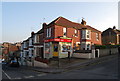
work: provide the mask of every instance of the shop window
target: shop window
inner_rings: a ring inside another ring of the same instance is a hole
[[[49,54],[50,52],[50,48],[45,48],[45,54]]]
[[[71,49],[71,47],[72,46],[63,44],[62,47],[62,52],[65,52]]]

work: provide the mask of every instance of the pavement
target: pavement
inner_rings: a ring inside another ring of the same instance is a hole
[[[39,72],[48,73],[53,73],[53,74],[65,72],[80,68],[86,67],[86,66],[98,64],[110,59],[111,59],[116,55],[118,54],[113,54],[115,55],[110,55],[98,58],[90,59],[83,59],[71,58],[70,60],[68,59],[60,59],[59,62],[59,64],[57,60],[53,60],[49,63],[51,64],[47,64],[50,66],[47,68],[36,67],[32,67],[28,66],[30,67],[22,66],[21,67],[32,70]]]

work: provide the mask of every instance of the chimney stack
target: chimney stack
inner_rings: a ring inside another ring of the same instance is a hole
[[[81,24],[84,25],[86,25],[86,22],[83,17]]]
[[[47,24],[45,23],[43,23],[43,29],[46,28]]]
[[[31,36],[35,35],[34,34],[34,32],[31,32]]]
[[[113,30],[117,29],[115,28],[117,27],[113,26]]]

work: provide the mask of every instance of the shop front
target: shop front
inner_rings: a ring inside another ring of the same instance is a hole
[[[55,57],[61,58],[65,58],[68,57],[68,53],[69,51],[71,56],[72,54],[72,39],[70,38],[56,38],[52,39],[49,39],[44,41],[44,58],[48,58],[47,59]]]

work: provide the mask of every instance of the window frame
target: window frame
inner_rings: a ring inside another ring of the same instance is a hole
[[[63,29],[63,37],[66,37],[67,35],[67,28],[65,26]]]
[[[90,39],[91,35],[91,34],[90,30],[86,30],[86,39]],[[89,37],[88,38],[88,36],[89,36]]]
[[[96,40],[99,41],[99,33],[96,33]]]

